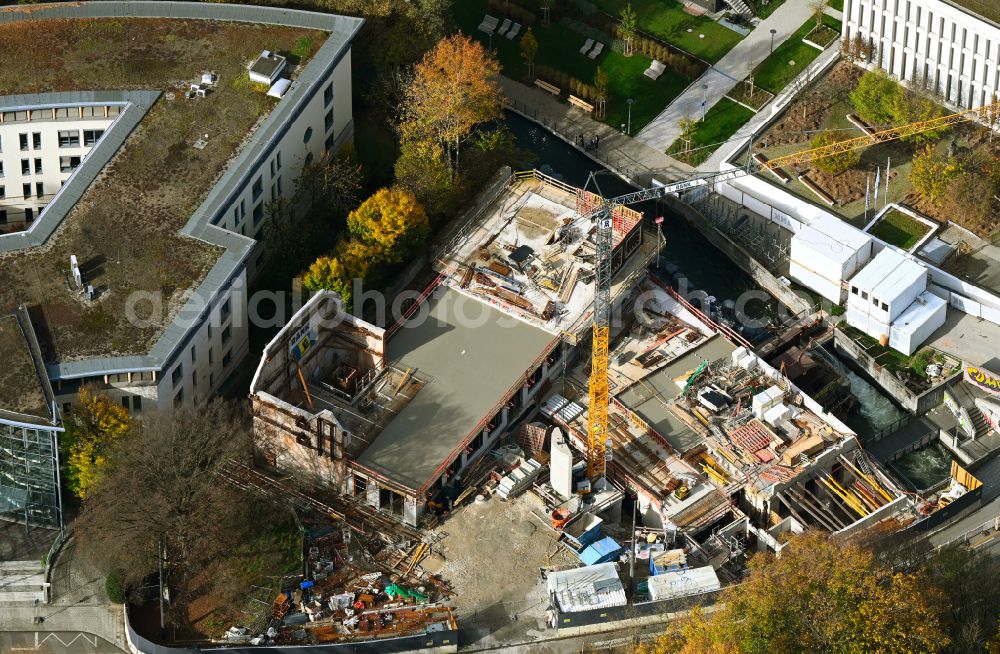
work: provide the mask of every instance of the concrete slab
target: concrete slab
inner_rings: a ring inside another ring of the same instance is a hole
[[[403,370],[410,368],[430,380],[384,429],[357,459],[359,463],[414,489],[419,488],[483,418],[488,417],[502,397],[528,370],[534,361],[557,336],[533,326],[449,287],[440,287],[417,316],[395,334],[387,345],[387,361]],[[418,318],[426,312],[426,320]]]
[[[688,371],[696,368],[705,360],[714,361],[728,355],[737,348],[721,335],[717,335],[707,341],[700,347],[682,356],[619,395],[618,399],[635,412],[647,422],[679,452],[683,453],[701,442],[701,437],[667,408],[667,403],[680,394],[681,388],[674,382],[674,378]]]
[[[932,334],[927,344],[955,357],[977,366],[984,365],[997,358],[997,345],[1000,341],[1000,326],[983,319],[977,318],[955,309],[949,309],[945,324]]]

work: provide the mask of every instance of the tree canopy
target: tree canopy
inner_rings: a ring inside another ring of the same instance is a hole
[[[80,499],[85,499],[100,478],[106,465],[109,454],[129,431],[131,424],[129,413],[123,406],[112,400],[107,394],[94,391],[84,385],[78,392],[76,404],[66,421],[66,431],[63,437],[63,446],[67,454],[67,485],[70,491]]]
[[[821,171],[836,175],[856,166],[860,160],[860,150],[848,150],[841,153],[813,158],[813,162]],[[813,148],[825,147],[846,139],[840,139],[835,134],[828,132],[822,132],[813,139],[811,144]]]
[[[348,215],[347,225],[351,235],[368,247],[373,258],[380,263],[400,263],[415,255],[425,244],[430,229],[426,212],[412,192],[401,188],[383,189],[376,192]]]
[[[832,654],[907,654],[911,653],[934,654],[946,651],[949,641],[942,613],[945,597],[922,571],[896,572],[878,562],[870,551],[856,544],[839,542],[824,533],[812,532],[798,536],[784,548],[779,559],[769,555],[756,555],[749,561],[749,574],[742,584],[730,587],[723,595],[722,608],[709,616],[696,611],[690,619],[669,629],[657,642],[636,649],[637,654],[774,654],[804,654],[823,651]]]

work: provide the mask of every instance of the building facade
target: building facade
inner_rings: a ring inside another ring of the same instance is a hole
[[[929,90],[942,98],[953,107],[969,109],[991,102],[1000,88],[1000,25],[966,8],[961,0],[845,0],[843,30],[844,42],[859,35],[874,46],[873,63],[899,79]]]
[[[145,355],[92,357],[47,363],[47,370],[59,408],[68,409],[82,384],[98,386],[133,412],[170,408],[199,401],[217,392],[248,353],[248,283],[260,272],[266,246],[262,241],[267,202],[294,196],[297,179],[305,166],[337,152],[353,139],[351,72],[351,42],[363,23],[361,19],[285,9],[231,5],[194,5],[182,2],[106,2],[81,5],[51,5],[32,12],[0,12],[0,23],[45,19],[136,18],[195,19],[242,22],[315,29],[328,33],[324,43],[304,66],[300,66],[289,89],[255,129],[180,232],[219,248],[221,255]],[[101,91],[0,97],[0,157],[4,175],[0,180],[0,214],[11,226],[0,234],[0,253],[42,246],[160,95],[159,91],[114,93]]]

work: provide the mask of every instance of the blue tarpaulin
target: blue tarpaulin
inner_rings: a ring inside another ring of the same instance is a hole
[[[579,558],[587,566],[613,561],[618,558],[623,548],[611,537],[605,537],[584,548],[580,553]]]

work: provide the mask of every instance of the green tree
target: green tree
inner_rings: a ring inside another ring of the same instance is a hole
[[[899,91],[897,83],[886,73],[880,69],[875,69],[864,73],[854,90],[850,92],[849,96],[859,116],[868,123],[875,125],[887,125],[892,123],[895,117],[894,104]]]
[[[457,193],[459,189],[453,181],[444,150],[439,143],[433,141],[403,140],[399,157],[393,167],[397,184],[410,190],[426,208],[429,213],[437,218],[451,215],[457,207],[458,200]]]
[[[860,160],[860,150],[848,150],[843,152],[823,156],[813,156],[813,162],[821,171],[836,175],[856,166]],[[812,139],[812,148],[820,148],[835,144],[843,140],[838,138],[833,132],[822,132]]]
[[[691,150],[691,144],[697,131],[699,123],[691,118],[684,118],[679,121],[678,126],[681,131],[678,139],[684,143],[684,148],[683,152],[686,153]]]
[[[952,642],[948,649],[949,654],[963,654],[967,652],[984,652],[997,631],[998,621],[1000,617],[1000,586],[993,583],[976,583],[976,580],[990,580],[1000,578],[1000,563],[984,553],[974,551],[964,545],[944,547],[928,558],[923,568],[925,574],[945,595],[944,621],[951,636]]]
[[[374,262],[383,263],[399,263],[408,259],[424,247],[429,233],[429,222],[426,212],[412,192],[402,188],[383,189],[379,190],[348,215],[347,224],[349,231],[357,240],[366,245]]]
[[[66,420],[66,431],[63,438],[63,446],[67,453],[67,485],[71,492],[81,499],[86,499],[94,485],[99,481],[105,469],[109,454],[123,437],[128,434],[131,425],[128,411],[120,404],[111,400],[107,394],[93,391],[84,385],[78,392],[75,406]]]
[[[637,30],[637,17],[630,2],[620,11],[618,23],[619,34],[623,40],[624,44],[624,55],[629,58],[634,52],[635,37]]]
[[[525,33],[521,40],[520,47],[521,55],[527,66],[529,77],[533,77],[534,64],[539,48],[539,44],[534,34],[533,30],[530,26]]]
[[[939,205],[954,178],[960,173],[961,169],[959,162],[955,158],[936,155],[934,145],[927,145],[912,159],[909,181],[918,193],[934,205]]]
[[[606,105],[609,94],[608,81],[608,77],[602,66],[596,68],[594,79],[594,87],[596,95],[597,113],[595,117],[600,120],[605,118],[606,113]]]

